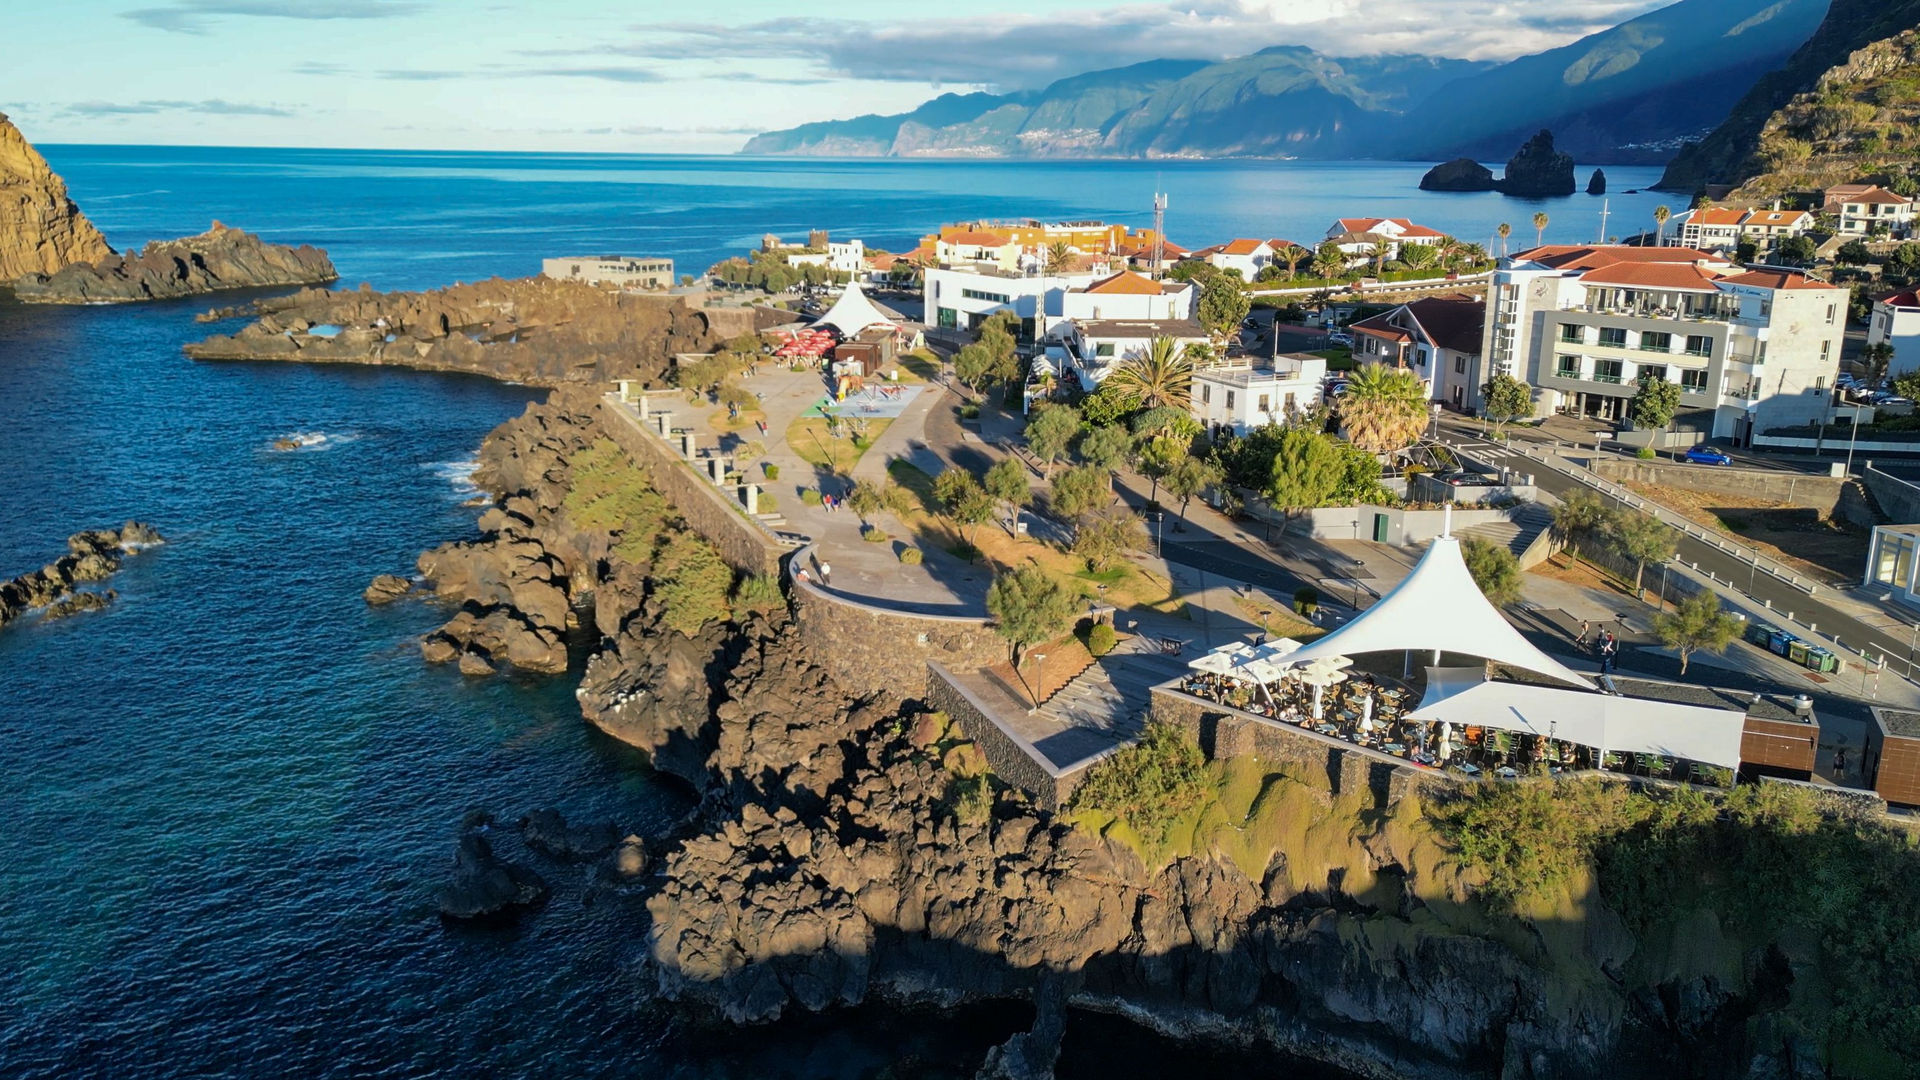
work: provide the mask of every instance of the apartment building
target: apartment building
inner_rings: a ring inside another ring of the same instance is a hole
[[[1209,341],[1209,335],[1201,324],[1191,319],[1076,319],[1061,321],[1049,330],[1042,355],[1055,372],[1076,376],[1083,390],[1092,392],[1125,360],[1147,354],[1156,338],[1170,338],[1176,353]]]
[[[613,285],[623,289],[668,289],[675,284],[674,265],[671,259],[603,255],[551,258],[542,260],[542,274],[547,278]]]
[[[1890,376],[1920,369],[1920,291],[1910,289],[1881,298],[1875,302],[1869,324],[1867,340],[1869,346],[1885,343],[1893,347],[1894,353],[1888,369]]]
[[[1022,341],[1032,342],[1046,337],[1058,321],[1075,319],[1102,320],[1185,320],[1191,318],[1198,287],[1186,282],[1158,281],[1130,271],[1108,274],[1100,263],[1095,271],[1058,274],[1011,272],[992,266],[945,266],[926,270],[922,298],[931,324],[943,329],[970,330],[998,312],[1011,311],[1022,320]]]
[[[1518,254],[1493,274],[1482,348],[1486,374],[1511,373],[1534,385],[1540,412],[1564,411],[1620,424],[1644,374],[1678,384],[1682,417],[1675,424],[1742,441],[1760,431],[1810,422],[1823,412],[1837,370],[1845,324],[1847,291],[1791,271],[1761,268],[1742,271],[1716,256],[1685,248],[1547,246]],[[1469,394],[1471,408],[1481,407],[1477,383]]]
[[[1666,242],[1673,245],[1702,251],[1731,253],[1743,241],[1753,242],[1761,252],[1772,252],[1783,239],[1810,231],[1816,223],[1815,215],[1808,211],[1779,209],[1777,205],[1768,209],[1710,208],[1691,210],[1675,216],[1669,226],[1669,235]]]
[[[1876,186],[1842,195],[1838,200],[1838,231],[1844,235],[1865,236],[1880,228],[1887,230],[1894,238],[1903,239],[1910,235],[1916,215],[1915,200]]]

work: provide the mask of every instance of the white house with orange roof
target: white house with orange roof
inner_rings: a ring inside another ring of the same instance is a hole
[[[1916,213],[1914,200],[1876,185],[1860,192],[1842,196],[1838,211],[1838,230],[1842,235],[1866,236],[1883,227],[1896,238],[1906,238],[1911,232]]]
[[[935,258],[942,265],[970,263],[997,267],[1008,272],[1021,270],[1022,246],[1006,233],[981,230],[965,230],[942,235],[934,242]]]
[[[1771,252],[1784,239],[1810,231],[1816,223],[1815,215],[1808,211],[1781,209],[1777,206],[1767,209],[1725,208],[1702,208],[1687,211],[1673,217],[1665,242],[1669,245],[1713,252],[1732,252],[1743,240],[1753,242],[1761,252]]]
[[[1238,271],[1245,282],[1252,282],[1261,270],[1273,262],[1273,249],[1266,240],[1237,238],[1225,244],[1209,247],[1193,253],[1192,258],[1201,259],[1218,269]]]
[[[1441,245],[1450,238],[1445,233],[1404,219],[1390,218],[1340,218],[1330,227],[1323,239],[1335,242],[1344,253],[1356,258],[1372,257],[1376,245],[1388,248],[1388,258],[1398,258],[1402,244]]]
[[[1722,258],[1696,248],[1597,246],[1543,246],[1516,255],[1493,273],[1482,350],[1486,375],[1511,374],[1533,385],[1540,414],[1560,411],[1622,424],[1641,377],[1661,378],[1680,387],[1680,413],[1674,425],[1686,437],[1705,435],[1745,440],[1768,429],[1806,424],[1824,413],[1837,371],[1845,325],[1847,290],[1790,271],[1765,268],[1741,271]],[[1476,385],[1471,407],[1481,406]]]
[[[1058,315],[1066,319],[1114,320],[1119,319],[1132,320],[1187,319],[1192,317],[1197,288],[1193,283],[1168,280],[1156,280],[1132,271],[1122,271],[1082,285],[1068,288],[1060,296]]]

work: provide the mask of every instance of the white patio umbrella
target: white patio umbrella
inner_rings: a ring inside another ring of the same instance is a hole
[[[1352,662],[1343,657],[1331,657],[1312,662],[1304,667],[1295,669],[1294,678],[1314,688],[1311,717],[1316,721],[1324,720],[1324,692],[1326,688],[1344,682],[1349,677],[1341,668]]]
[[[1359,724],[1359,730],[1364,733],[1371,733],[1376,729],[1373,722],[1374,696],[1370,691],[1362,696],[1361,717]]]

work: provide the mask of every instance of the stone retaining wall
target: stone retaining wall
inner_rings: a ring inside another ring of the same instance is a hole
[[[907,614],[872,605],[827,590],[811,579],[804,582],[791,579],[789,593],[797,627],[810,647],[815,660],[830,671],[845,686],[857,692],[912,696],[927,684],[927,663],[933,661],[959,668],[976,668],[1007,659],[1008,647],[984,619]]]
[[[997,777],[1026,792],[1036,805],[1055,811],[1067,801],[1096,758],[1078,764],[1068,771],[1057,770],[1037,759],[1024,742],[998,722],[988,708],[951,677],[946,667],[936,662],[927,663],[926,700],[930,706],[952,718],[967,737],[979,746]]]
[[[778,576],[785,548],[737,505],[656,434],[646,430],[635,414],[604,399],[596,405],[600,429],[649,474],[649,479],[692,529],[713,544],[727,563],[744,573]]]
[[[1322,782],[1336,795],[1356,791],[1371,791],[1379,805],[1389,805],[1427,788],[1451,789],[1460,781],[1444,773],[1416,768],[1402,760],[1289,724],[1280,723],[1212,703],[1164,686],[1151,690],[1153,718],[1177,724],[1193,735],[1211,760],[1250,755],[1282,767],[1305,782]]]
[[[1591,471],[1611,481],[1655,484],[1699,493],[1757,498],[1816,510],[1824,517],[1837,518],[1868,528],[1880,520],[1856,482],[1843,478],[1770,470],[1618,460],[1598,456],[1588,464]]]

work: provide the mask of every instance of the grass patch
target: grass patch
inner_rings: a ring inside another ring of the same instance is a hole
[[[788,447],[805,462],[843,476],[850,475],[860,458],[892,421],[883,419],[867,420],[864,437],[856,438],[849,434],[844,426],[840,427],[841,437],[833,438],[828,420],[822,417],[799,417],[788,426],[785,437]]]
[[[746,430],[754,430],[757,438],[758,423],[766,421],[766,413],[761,409],[743,410],[737,418],[730,418],[726,409],[723,406],[710,415],[708,423],[712,430],[721,434],[731,434]]]
[[[1358,365],[1353,356],[1351,349],[1342,347],[1336,347],[1315,351],[1309,354],[1327,359],[1329,371],[1353,371]]]
[[[924,471],[904,459],[897,458],[890,461],[887,466],[888,475],[898,484],[913,496],[917,504],[914,509],[919,512],[925,512],[935,504],[933,493],[933,478]]]
[[[941,366],[936,356],[930,350],[922,349],[902,354],[899,359],[899,365],[903,373],[902,382],[931,382],[937,375]]]

